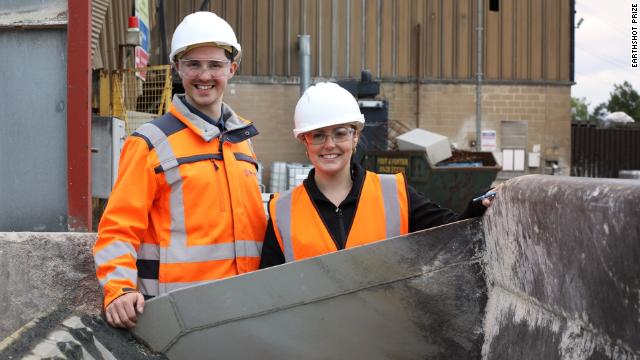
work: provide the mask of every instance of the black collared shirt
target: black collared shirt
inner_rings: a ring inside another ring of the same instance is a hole
[[[224,116],[222,110],[220,117],[217,121],[207,115],[186,101],[186,95],[180,95],[180,98],[185,106],[194,114],[211,124],[215,126],[219,129],[221,133],[224,132]]]
[[[352,189],[341,204],[337,207],[322,194],[315,182],[313,168],[303,184],[310,197],[314,206],[322,219],[338,250],[344,249],[347,238],[354,219],[358,201],[364,182],[366,171],[356,163],[351,164],[351,173],[353,184]],[[478,203],[470,203],[464,213],[460,215],[449,209],[440,207],[418,192],[412,187],[407,185],[409,208],[409,232],[413,232],[476,216],[482,216],[486,208]],[[265,268],[285,263],[284,255],[279,245],[273,228],[273,224],[270,217],[267,226],[261,258],[260,268]]]

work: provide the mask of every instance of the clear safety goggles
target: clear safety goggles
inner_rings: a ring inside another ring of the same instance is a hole
[[[204,74],[205,72],[213,78],[220,78],[225,76],[229,73],[228,71],[231,61],[229,60],[205,59],[190,59],[179,59],[180,64],[179,71],[181,75],[190,78],[195,78]]]
[[[314,145],[322,145],[326,142],[329,137],[331,137],[334,143],[340,143],[345,142],[350,140],[355,132],[355,129],[348,127],[339,127],[334,129],[329,133],[318,130],[311,131],[304,134],[306,141]]]

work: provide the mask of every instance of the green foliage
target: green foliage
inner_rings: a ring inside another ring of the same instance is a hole
[[[632,86],[629,82],[625,81],[622,85],[614,84],[614,91],[610,93],[610,99],[606,106],[607,110],[610,112],[615,112],[620,111],[624,112],[633,118],[636,122],[640,122],[640,95]]]
[[[588,107],[589,103],[586,102],[586,98],[577,98],[571,97],[572,117],[572,121],[584,121],[588,119]]]

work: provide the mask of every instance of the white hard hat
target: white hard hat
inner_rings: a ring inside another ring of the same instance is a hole
[[[204,44],[212,44],[221,47],[228,47],[235,49],[234,60],[239,62],[241,57],[241,47],[231,26],[223,19],[211,12],[202,11],[193,13],[185,17],[175,30],[172,38],[171,47],[170,60],[173,64],[176,60],[175,57],[184,51],[195,45]]]
[[[307,88],[297,103],[294,116],[295,128],[293,131],[294,137],[298,138],[302,134],[317,129],[329,126],[341,124],[354,124],[360,131],[364,126],[365,119],[355,98],[345,89],[334,83],[325,82],[321,82]]]

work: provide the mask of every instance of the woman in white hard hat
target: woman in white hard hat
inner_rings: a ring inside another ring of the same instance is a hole
[[[270,217],[262,251],[261,268],[267,267],[320,255],[436,226],[466,218],[482,215],[491,202],[489,198],[481,202],[471,202],[464,214],[459,215],[448,209],[442,208],[430,201],[407,184],[402,174],[384,175],[363,170],[359,165],[351,161],[365,120],[354,97],[348,91],[333,83],[320,83],[308,88],[299,100],[296,107],[294,136],[304,144],[308,156],[314,167],[303,184],[291,190],[275,195],[269,204]]]
[[[223,93],[226,85],[236,72],[241,55],[241,48],[232,29],[227,22],[211,12],[196,12],[185,17],[173,34],[170,58],[182,81],[186,93],[175,95],[168,113],[138,128],[126,141],[121,156],[118,179],[100,223],[94,251],[97,275],[104,292],[104,305],[108,323],[116,327],[135,327],[138,314],[142,312],[145,299],[182,287],[227,277],[257,269],[266,223],[257,177],[257,162],[249,140],[258,133],[252,123],[237,116],[229,106],[223,103]]]

